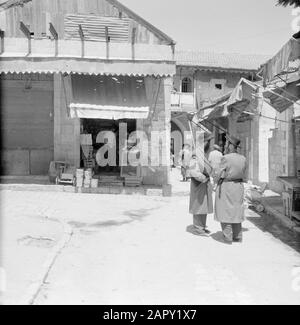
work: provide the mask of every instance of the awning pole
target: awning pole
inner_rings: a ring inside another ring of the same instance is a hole
[[[192,144],[195,149],[196,147],[195,148],[195,143],[194,134],[192,128],[191,121],[189,120],[188,122],[190,131],[192,136]]]

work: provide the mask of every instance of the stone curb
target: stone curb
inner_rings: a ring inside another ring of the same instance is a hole
[[[275,209],[268,205],[264,202],[262,202],[265,208],[265,212],[269,215],[276,218],[281,224],[291,230],[292,230],[297,233],[300,234],[300,227],[294,222],[289,219],[284,215]]]
[[[22,298],[19,303],[19,305],[33,305],[39,294],[43,286],[46,282],[49,274],[57,258],[62,251],[66,246],[71,239],[73,232],[72,227],[65,222],[55,219],[62,224],[63,228],[63,235],[58,243],[52,250],[48,255],[46,260],[43,265],[43,269],[40,273],[36,280],[30,285],[26,293]]]
[[[78,188],[70,186],[58,185],[47,185],[25,184],[0,184],[0,190],[27,191],[53,192],[77,193],[86,194],[104,194],[127,195],[155,196],[171,196],[171,188],[168,187],[167,190],[162,188],[153,188],[139,187],[141,188],[127,187],[128,188],[112,186],[110,187],[88,188]]]

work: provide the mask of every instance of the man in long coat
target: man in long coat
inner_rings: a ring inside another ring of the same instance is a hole
[[[190,200],[189,211],[193,216],[193,224],[192,229],[188,230],[195,235],[202,236],[208,236],[209,232],[206,225],[207,221],[207,215],[213,213],[212,186],[210,182],[210,173],[213,171],[208,161],[208,155],[210,146],[210,142],[212,138],[209,134],[205,133],[204,138],[204,151],[200,152],[194,152],[193,156],[191,160],[188,174],[191,179],[190,194]]]
[[[246,178],[246,158],[243,156],[237,153],[240,144],[240,140],[232,136],[227,138],[226,149],[227,153],[222,159],[220,169],[218,185],[216,189],[215,208],[215,220],[221,223],[225,243],[242,242],[242,223],[245,219],[244,212],[244,187],[243,183]]]

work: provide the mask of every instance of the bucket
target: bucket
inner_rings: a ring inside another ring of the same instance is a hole
[[[91,188],[98,188],[98,179],[92,179],[91,182]]]

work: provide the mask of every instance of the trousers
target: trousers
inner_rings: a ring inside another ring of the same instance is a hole
[[[242,231],[242,224],[240,223],[233,224],[227,223],[221,223],[222,231],[224,236],[226,240],[231,241],[242,241],[243,236]]]
[[[193,215],[193,225],[201,229],[201,230],[205,230],[207,221],[207,214],[199,214],[197,215]]]

